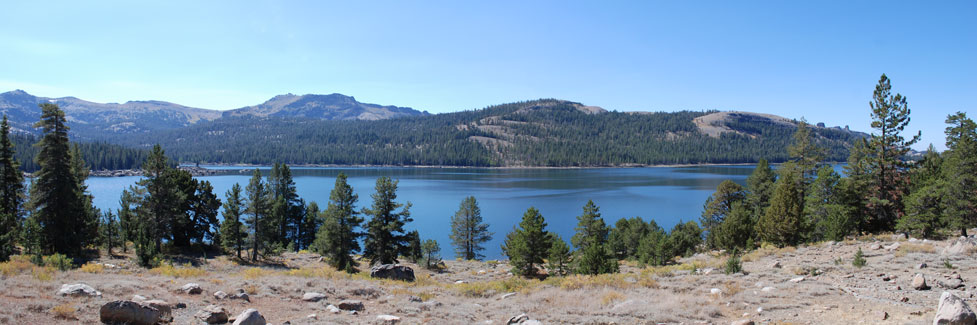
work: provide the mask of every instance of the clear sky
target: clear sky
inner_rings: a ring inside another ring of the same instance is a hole
[[[870,131],[868,101],[882,72],[892,79],[894,91],[907,95],[913,118],[908,130],[923,130],[922,148],[931,142],[942,148],[945,115],[959,110],[977,115],[973,98],[977,89],[977,1],[588,1],[226,1],[161,1],[157,3],[78,1],[52,2],[39,0],[4,3],[0,19],[0,91],[22,89],[36,95],[53,97],[72,96],[99,102],[156,99],[202,108],[229,109],[260,103],[279,93],[344,93],[365,102],[413,107],[432,112],[448,112],[534,98],[560,98],[620,111],[739,110],[762,112]]]

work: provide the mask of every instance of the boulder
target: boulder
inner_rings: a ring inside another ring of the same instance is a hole
[[[940,281],[939,284],[942,287],[946,289],[957,289],[963,287],[964,287],[963,281],[961,279],[957,278],[952,278],[946,281]]]
[[[360,311],[364,310],[364,305],[361,301],[357,300],[343,300],[338,304],[338,308],[342,310],[353,311]]]
[[[370,274],[371,278],[377,278],[397,280],[412,282],[415,281],[414,271],[408,266],[393,264],[383,264],[372,267]]]
[[[525,321],[529,320],[528,316],[525,314],[521,314],[510,318],[506,323],[506,325],[520,324]]]
[[[247,309],[236,317],[236,319],[233,323],[233,325],[265,325],[266,321],[264,317],[255,309]]]
[[[74,297],[83,296],[92,297],[101,296],[102,294],[90,286],[80,283],[75,284],[63,284],[59,291],[58,290],[58,295],[63,296],[70,296]]]
[[[326,295],[320,293],[314,292],[307,292],[303,295],[302,299],[303,301],[312,302],[317,302],[327,297],[326,296]]]
[[[882,245],[877,243],[873,243],[875,244],[871,244],[869,247],[870,250],[877,250],[882,249]]]
[[[396,324],[400,322],[400,317],[395,316],[391,315],[378,315],[376,319],[376,323],[379,324]]]
[[[326,308],[328,312],[335,314],[337,314],[341,312],[341,309],[340,309],[334,305],[331,304],[326,307]]]
[[[228,315],[227,311],[223,308],[215,305],[208,305],[196,313],[194,317],[208,324],[222,324],[228,322]]]
[[[894,243],[885,247],[886,250],[889,251],[894,251],[898,249],[901,246],[900,243],[896,242],[897,243]]]
[[[239,300],[243,300],[247,302],[250,302],[250,297],[246,293],[242,291],[243,292],[238,292],[238,293],[229,297],[230,299]]]
[[[169,303],[165,301],[159,300],[149,300],[141,302],[143,305],[147,305],[151,307],[156,308],[160,313],[160,320],[166,322],[172,321],[172,309]]]
[[[153,325],[161,321],[161,314],[159,310],[148,305],[144,305],[133,301],[128,301],[123,300],[119,301],[114,301],[107,303],[100,308],[99,313],[101,323],[118,324],[145,325]]]
[[[202,290],[198,283],[188,283],[183,286],[182,286],[180,290],[187,294],[201,294]]]
[[[214,293],[214,295],[215,299],[220,300],[224,299],[228,297],[228,294],[222,291],[218,291]]]
[[[964,324],[971,325],[977,323],[977,316],[963,300],[949,292],[944,291],[941,295],[936,313],[933,322],[934,325],[939,325],[943,324],[952,325]]]
[[[916,290],[925,290],[929,289],[929,287],[926,282],[925,278],[922,274],[918,273],[914,276],[914,277],[912,281],[912,287]]]
[[[977,251],[977,239],[969,237],[959,237],[955,240],[942,251],[942,255],[968,255],[972,252]]]

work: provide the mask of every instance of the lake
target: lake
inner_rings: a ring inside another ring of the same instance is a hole
[[[358,208],[370,206],[376,178],[385,175],[399,181],[398,203],[412,202],[411,214],[414,220],[406,228],[418,230],[423,239],[435,239],[440,243],[442,257],[453,258],[454,252],[449,238],[451,218],[463,198],[472,195],[476,197],[484,219],[494,234],[493,239],[486,244],[484,253],[487,259],[501,259],[501,245],[505,236],[520,221],[523,214],[529,207],[537,207],[548,223],[547,228],[569,241],[583,206],[592,199],[599,207],[606,224],[613,225],[618,219],[635,216],[654,221],[668,230],[680,221],[698,220],[705,200],[723,180],[730,179],[743,185],[754,166],[729,166],[658,167],[650,168],[549,169],[426,168],[339,168],[293,167],[292,171],[299,195],[307,201],[316,201],[324,210],[337,175],[341,172],[348,174],[348,181],[359,196]],[[95,196],[94,203],[100,209],[118,209],[121,192],[141,177],[91,177],[87,181],[90,192]],[[250,174],[196,177],[212,183],[219,198],[235,183],[246,186],[250,178]],[[262,167],[262,174],[268,176],[268,167]],[[238,169],[241,167],[209,167]]]

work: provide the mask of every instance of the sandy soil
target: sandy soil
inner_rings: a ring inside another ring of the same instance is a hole
[[[149,270],[134,266],[128,257],[103,258],[95,262],[114,265],[100,268],[49,273],[47,277],[37,270],[7,271],[0,281],[0,324],[98,323],[98,309],[112,300],[131,300],[135,294],[173,304],[182,303],[187,307],[173,310],[174,324],[200,323],[192,316],[208,304],[222,306],[233,316],[254,307],[272,324],[374,323],[379,315],[394,315],[407,324],[505,324],[509,318],[523,313],[545,324],[616,324],[697,323],[722,324],[747,318],[758,323],[837,324],[931,324],[940,293],[946,289],[975,305],[977,262],[972,255],[943,256],[941,252],[950,241],[907,241],[896,236],[877,236],[837,243],[823,243],[795,248],[764,248],[742,257],[744,273],[725,275],[721,268],[725,258],[715,252],[682,259],[678,265],[648,269],[622,261],[622,274],[591,277],[575,276],[537,281],[509,276],[506,262],[446,262],[447,269],[439,274],[413,265],[419,281],[412,283],[370,279],[365,273],[349,276],[330,269],[314,254],[292,253],[283,255],[278,266],[240,264],[225,257],[195,260],[197,267]],[[85,283],[102,292],[100,297],[61,297],[56,294],[62,284]],[[356,314],[345,311],[333,314],[326,306],[348,299],[362,300],[366,309]],[[219,290],[232,294],[242,290],[250,294],[250,302],[215,298],[213,294]],[[911,284],[914,274],[923,273],[932,289],[916,291]],[[867,258],[867,266],[856,269],[850,261],[860,247]],[[192,295],[178,291],[185,283],[199,283],[204,293]],[[327,296],[319,302],[306,302],[301,299],[306,292],[319,292]],[[956,276],[962,280],[963,288],[945,289]]]

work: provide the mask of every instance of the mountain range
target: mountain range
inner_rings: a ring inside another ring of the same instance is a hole
[[[273,162],[296,164],[417,166],[424,165],[527,167],[535,166],[578,167],[716,163],[751,163],[763,158],[776,162],[787,160],[786,149],[798,122],[784,117],[747,112],[693,111],[665,112],[618,112],[559,99],[544,99],[490,106],[482,109],[433,114],[404,107],[360,103],[352,97],[339,94],[321,95],[279,95],[261,104],[225,111],[194,108],[161,101],[132,101],[121,104],[99,104],[71,97],[53,98],[37,97],[19,90],[0,94],[0,113],[7,114],[15,130],[30,132],[40,113],[38,103],[55,102],[64,109],[74,140],[83,142],[95,140],[137,149],[161,144],[169,155],[182,162],[269,164]],[[868,135],[838,127],[826,127],[820,123],[812,127],[815,141],[828,150],[830,160],[839,161],[846,159],[851,142]]]

